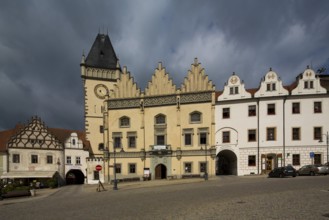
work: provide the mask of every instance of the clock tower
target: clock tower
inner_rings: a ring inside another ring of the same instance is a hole
[[[81,75],[84,87],[85,103],[84,102],[85,110],[85,126],[86,136],[92,145],[93,154],[103,154],[104,142],[103,131],[104,133],[103,120],[104,102],[110,90],[113,90],[115,84],[120,77],[121,69],[119,65],[118,60],[108,35],[106,34],[98,34],[87,56],[88,57],[82,56],[81,67]]]

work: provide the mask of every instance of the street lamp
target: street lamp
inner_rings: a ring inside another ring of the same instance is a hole
[[[329,161],[329,157],[328,159],[329,155],[328,150],[329,137],[328,130],[326,134],[322,134],[322,136],[326,136],[326,140],[327,154],[327,164]],[[321,138],[319,141],[321,144],[323,142],[322,137]]]
[[[114,150],[113,154],[114,162],[113,166],[114,172],[114,183],[113,190],[118,190],[117,180],[116,175],[116,145],[113,145],[113,150]],[[123,147],[121,147],[121,151],[119,152],[124,152]]]
[[[116,173],[116,148],[115,150],[116,146],[113,146],[114,154],[113,153],[114,159],[113,169],[114,173],[114,183],[113,190],[118,190],[117,184]]]
[[[60,164],[60,160],[59,157],[57,161],[58,169],[58,178],[57,176],[58,189],[60,186],[60,168],[61,162]]]
[[[105,166],[105,162],[107,162],[107,183],[111,182],[109,180],[109,150],[107,146],[103,151],[104,163],[104,175],[105,177],[105,170],[106,170]],[[105,178],[104,177],[104,182],[105,182]]]
[[[205,168],[204,175],[204,179],[205,181],[208,180],[208,176],[207,169],[208,165],[207,164],[207,144],[205,144],[205,165],[204,170]],[[202,150],[202,145],[201,148]]]

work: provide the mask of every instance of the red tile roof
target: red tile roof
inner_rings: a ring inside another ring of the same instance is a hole
[[[48,131],[56,137],[60,141],[64,144],[66,139],[72,134],[70,133],[77,133],[79,139],[81,139],[83,143],[83,149],[92,152],[91,148],[90,143],[86,138],[85,132],[76,130],[72,130],[56,128],[48,128]],[[13,129],[6,130],[2,131],[0,131],[0,152],[6,152],[7,148],[7,144],[11,137],[13,136],[25,126],[21,124],[17,124],[15,128]]]

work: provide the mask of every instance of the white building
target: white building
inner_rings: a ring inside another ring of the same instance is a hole
[[[276,167],[290,164],[297,168],[306,164],[318,164],[327,162],[327,147],[325,142],[319,142],[324,137],[329,129],[329,97],[327,89],[323,87],[319,76],[311,69],[307,68],[304,73],[298,76],[296,82],[289,86],[283,86],[282,82],[276,73],[270,69],[262,80],[259,88],[246,90],[244,84],[239,77],[233,74],[225,85],[223,92],[217,93],[216,112],[216,130],[215,137],[217,161],[216,174],[228,174],[241,175],[266,173]],[[322,82],[323,85],[329,86],[327,82]]]
[[[2,174],[0,179],[10,179],[19,181],[26,184],[33,182],[38,182],[46,184],[50,179],[54,179],[61,184],[68,183],[76,183],[81,184],[85,182],[86,178],[86,158],[89,157],[89,142],[85,140],[85,136],[84,132],[67,130],[66,129],[50,128],[46,127],[39,117],[33,117],[26,125],[19,124],[13,129],[1,132],[1,145],[4,149],[6,164],[8,164]],[[71,157],[71,162],[67,159]]]

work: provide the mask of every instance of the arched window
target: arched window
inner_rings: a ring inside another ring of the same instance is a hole
[[[104,144],[103,143],[99,143],[98,148],[98,150],[104,150]]]
[[[196,111],[191,113],[190,114],[190,122],[193,123],[201,123],[202,115],[200,112]]]
[[[162,114],[158,114],[160,115],[155,116],[155,124],[159,125],[160,124],[165,124],[166,122],[166,116]]]
[[[130,125],[130,118],[125,116],[124,116],[120,118],[120,127],[129,127]]]

